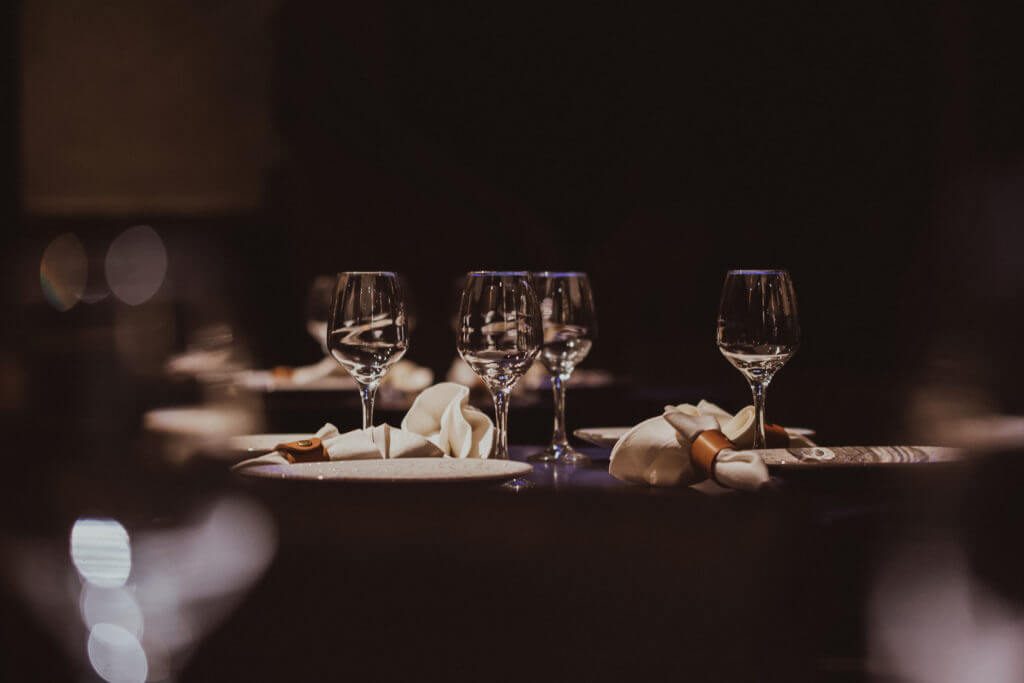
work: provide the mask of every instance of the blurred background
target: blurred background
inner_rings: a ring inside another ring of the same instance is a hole
[[[11,529],[64,529],[84,509],[104,510],[105,485],[54,485],[55,462],[85,469],[134,463],[149,412],[165,407],[229,403],[245,417],[210,429],[310,431],[329,418],[357,420],[359,403],[313,396],[295,403],[183,379],[168,368],[186,352],[223,352],[224,371],[308,365],[324,355],[307,331],[308,293],[317,275],[357,268],[401,271],[417,313],[408,357],[443,378],[456,355],[450,324],[461,273],[492,268],[584,270],[593,281],[601,333],[584,367],[606,370],[615,382],[598,394],[569,393],[569,427],[629,424],[672,403],[709,398],[735,410],[750,401],[746,384],[714,347],[715,318],[724,271],[731,267],[788,267],[797,288],[803,345],[772,385],[768,407],[772,420],[816,428],[824,443],[943,443],[962,434],[940,430],[948,421],[1021,414],[1024,371],[1011,359],[1022,335],[1024,288],[1024,43],[1011,13],[961,2],[703,3],[660,8],[464,3],[340,3],[287,0],[170,1],[10,0],[3,11],[0,131],[3,321],[0,331],[0,410],[7,439],[22,454],[36,454],[45,434],[47,458],[26,458],[24,481],[9,483],[1,507]],[[550,399],[542,391],[533,412],[512,417],[512,442],[542,442],[550,430]],[[163,492],[177,503],[198,493],[192,488]],[[1024,443],[1019,425],[1001,445]]]
[[[956,384],[968,410],[1020,411],[1018,365],[1003,360],[1020,331],[1024,189],[1024,87],[1015,76],[1024,51],[1005,15],[959,3],[790,3],[784,9],[752,3],[641,11],[375,3],[359,7],[309,2],[70,2],[22,0],[7,9],[4,140],[7,171],[4,291],[8,307],[2,350],[5,407],[30,418],[57,393],[69,412],[103,411],[105,401],[135,406],[149,372],[211,325],[224,325],[256,368],[313,362],[320,353],[304,329],[305,295],[315,275],[349,269],[390,269],[404,272],[419,315],[409,357],[443,374],[455,356],[449,323],[459,273],[491,267],[585,269],[594,281],[602,334],[588,362],[644,384],[697,388],[674,393],[679,402],[710,386],[733,407],[747,400],[745,385],[713,347],[713,326],[723,271],[729,267],[787,267],[795,280],[804,328],[804,345],[771,391],[779,420],[818,424],[845,410],[864,412],[882,438],[906,431],[922,387]],[[126,298],[105,266],[118,235],[148,225],[165,269],[132,262],[133,248],[150,248],[127,239]]]

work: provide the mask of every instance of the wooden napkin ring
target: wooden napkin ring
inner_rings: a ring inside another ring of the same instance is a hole
[[[777,424],[765,424],[765,439],[767,448],[785,448],[789,446],[789,436],[784,427]]]
[[[319,438],[313,437],[312,438],[279,444],[273,448],[291,463],[326,461],[330,460],[329,454]]]
[[[705,430],[694,439],[691,445],[691,459],[697,469],[714,479],[713,471],[715,459],[721,450],[734,448],[734,444],[719,430]]]

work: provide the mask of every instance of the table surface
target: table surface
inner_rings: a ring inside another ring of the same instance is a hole
[[[1020,566],[999,553],[1014,515],[999,492],[1024,472],[965,472],[939,468],[855,476],[843,473],[784,478],[766,492],[707,495],[692,487],[654,488],[620,483],[606,473],[609,449],[584,447],[594,463],[585,467],[533,464],[532,486],[517,491],[491,485],[360,486],[251,480],[229,473],[223,460],[198,461],[175,469],[142,460],[105,469],[82,464],[47,470],[33,486],[8,478],[3,485],[1,547],[8,557],[64,557],[57,565],[32,565],[48,601],[38,604],[14,582],[0,588],[0,673],[34,671],[38,680],[80,680],[86,656],[78,601],[56,606],[77,578],[67,561],[68,529],[79,516],[116,518],[144,548],[148,536],[205,542],[188,532],[214,503],[242,501],[259,509],[275,540],[273,559],[256,582],[218,607],[213,600],[182,613],[209,625],[194,630],[188,656],[175,663],[184,680],[320,680],[325,673],[357,680],[415,680],[443,677],[453,680],[664,680],[685,677],[743,680],[814,680],[839,672],[854,680],[864,676],[869,649],[869,611],[876,572],[887,557],[916,537],[971,538],[972,552],[994,568],[986,575],[1002,591],[1013,591]],[[222,566],[247,547],[244,537],[222,539],[199,555],[169,556],[162,567],[172,574]],[[522,460],[541,446],[512,447],[512,458]],[[142,554],[131,571],[143,577],[148,566]],[[144,582],[132,588],[141,601],[150,589]],[[967,532],[958,509],[973,510]]]

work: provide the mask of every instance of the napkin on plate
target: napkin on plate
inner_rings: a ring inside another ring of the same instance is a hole
[[[441,457],[444,452],[421,435],[397,429],[385,424],[365,430],[359,429],[340,434],[334,425],[328,423],[315,433],[315,437],[320,439],[329,460],[352,460],[398,458]],[[243,461],[235,465],[233,470],[251,466],[274,464],[290,464],[289,459],[277,451]]]
[[[300,385],[307,384],[324,378],[338,370],[340,366],[334,358],[330,356],[326,356],[316,363],[309,365],[292,368],[289,379],[293,384]]]
[[[714,418],[723,434],[739,448],[748,449],[753,447],[756,416],[754,406],[748,405],[733,416],[715,404],[702,399],[696,406],[689,404],[683,404],[665,407],[666,412],[678,412],[692,416],[710,416]],[[805,436],[789,433],[789,442],[785,447],[815,447],[815,443]]]
[[[470,389],[464,385],[451,382],[443,382],[427,388],[416,398],[401,424],[402,430],[423,436],[440,449],[444,455],[457,458],[487,458],[491,450],[494,428],[490,418],[483,412],[468,404]]]
[[[426,367],[421,366],[408,359],[402,359],[391,367],[384,378],[383,383],[398,391],[409,394],[422,391],[429,387],[433,381],[434,377],[433,371]]]
[[[694,437],[704,430],[720,430],[727,437],[733,434],[745,439],[746,431],[746,419],[738,419],[715,405],[703,401],[697,406],[668,407],[665,414],[641,422],[620,438],[613,448],[609,469],[610,475],[625,481],[656,486],[678,486],[694,484],[704,480],[707,476],[690,458],[690,447]],[[769,480],[767,469],[757,452],[730,449],[721,451],[714,462],[714,479],[723,486],[744,490],[755,490]]]

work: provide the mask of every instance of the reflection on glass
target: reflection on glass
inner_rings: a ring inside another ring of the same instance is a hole
[[[726,359],[744,375],[751,387],[756,415],[754,448],[765,448],[765,393],[774,375],[795,353],[799,345],[800,333],[795,292],[788,272],[784,270],[732,270],[727,273],[721,296],[717,327],[717,345]]]
[[[516,272],[479,271],[469,273],[461,296],[457,337],[457,351],[490,390],[495,404],[496,424],[496,437],[490,458],[508,459],[508,414],[509,396],[514,385],[530,366],[538,354],[542,337],[542,325],[537,297],[528,272]]]
[[[375,396],[381,381],[391,366],[403,357],[408,347],[408,332],[404,300],[398,278],[393,272],[344,272],[338,276],[329,314],[327,344],[331,354],[359,384],[363,410],[363,429],[373,427],[373,413]]]
[[[565,421],[565,386],[576,367],[588,354],[596,335],[596,316],[591,288],[587,274],[578,272],[540,272],[533,275],[543,317],[543,342],[540,358],[551,377],[555,411],[553,433],[550,445],[542,452],[530,457],[534,461],[582,464],[589,462],[589,458],[571,447],[567,439]]]

